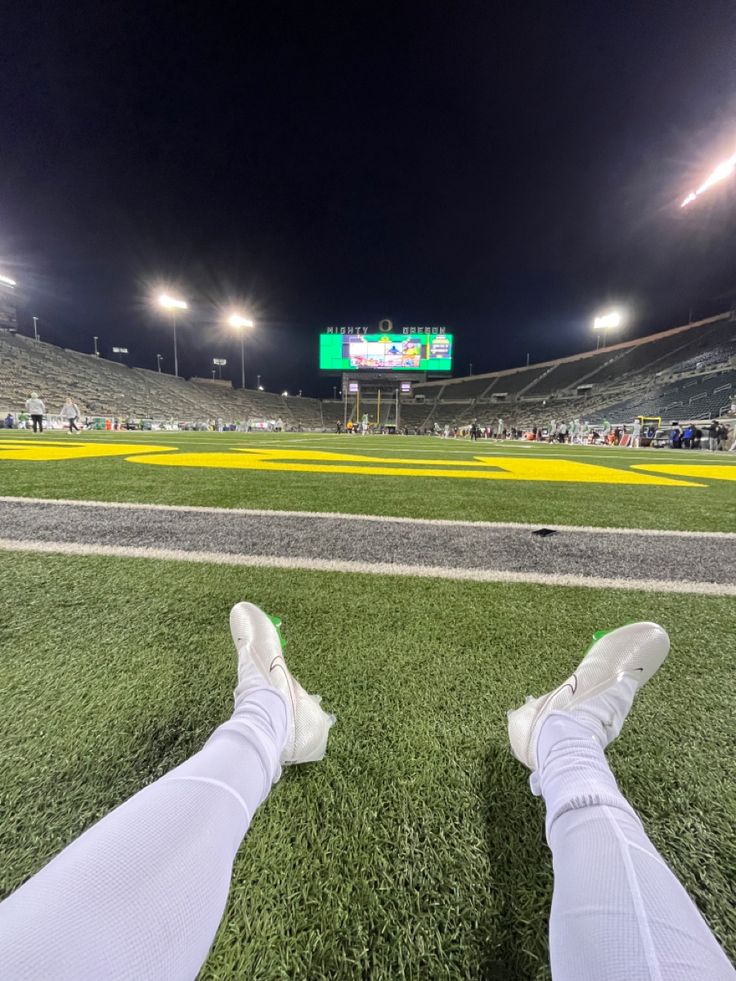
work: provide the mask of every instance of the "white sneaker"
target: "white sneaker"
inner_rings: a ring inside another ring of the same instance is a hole
[[[653,622],[641,622],[594,634],[594,642],[574,673],[558,688],[538,698],[529,697],[524,705],[508,712],[508,732],[513,754],[532,771],[537,770],[536,741],[541,724],[551,712],[581,710],[601,723],[600,741],[604,749],[619,734],[633,702],[634,695],[656,672],[667,656],[670,647],[668,635],[663,628]]]
[[[289,704],[287,736],[281,759],[282,764],[313,762],[322,759],[325,755],[330,728],[336,720],[334,716],[325,712],[320,705],[321,697],[308,694],[290,672],[283,657],[280,630],[281,621],[268,615],[255,605],[247,602],[240,602],[233,607],[230,614],[231,634],[239,657],[239,670],[243,658],[249,657],[263,675],[268,683],[286,695]]]

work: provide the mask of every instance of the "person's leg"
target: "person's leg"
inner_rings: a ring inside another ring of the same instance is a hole
[[[550,954],[553,981],[724,981],[736,978],[736,974],[685,891],[649,841],[635,812],[622,796],[604,758],[604,748],[619,735],[638,689],[654,675],[668,654],[669,641],[665,632],[655,624],[641,622],[599,635],[575,672],[557,689],[509,713],[509,737],[514,755],[532,771],[531,789],[544,797],[547,812],[546,831],[553,858],[555,881],[550,926]]]
[[[0,905],[0,960],[3,977],[11,981],[130,979],[195,979],[212,944],[227,898],[233,860],[254,813],[281,773],[279,758],[287,730],[287,708],[283,694],[269,687],[254,667],[253,691],[242,697],[231,720],[218,728],[198,754],[118,807],[76,840]]]
[[[555,981],[653,981],[725,981],[736,976],[725,955],[687,893],[648,839],[639,819],[620,792],[601,748],[585,718],[577,718],[573,712],[550,715],[542,726],[537,744],[540,788],[547,807],[547,839],[553,855],[554,890],[549,929],[552,974]]]
[[[306,762],[323,758],[333,718],[322,711],[317,698],[306,693],[292,677],[284,661],[278,633],[264,613],[249,604],[237,604],[230,625],[239,655],[234,715],[214,732],[200,752],[117,808],[82,835],[0,905],[0,973],[4,981],[181,981],[196,978],[214,939],[227,899],[233,859],[255,812],[281,774],[280,762]]]

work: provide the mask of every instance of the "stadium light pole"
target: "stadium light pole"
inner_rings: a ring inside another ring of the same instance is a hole
[[[177,339],[177,321],[176,316],[178,310],[184,310],[188,309],[187,303],[180,299],[173,297],[165,293],[161,293],[158,298],[158,302],[161,307],[170,312],[172,318],[174,338],[174,370],[175,377],[178,377],[178,362]]]
[[[93,336],[94,352],[95,357],[99,357],[98,345],[97,344],[98,340],[98,336]]]
[[[159,354],[156,355],[158,373],[161,373],[161,361],[163,360],[163,356]]]
[[[254,327],[254,321],[239,314],[233,312],[228,319],[228,325],[240,331],[241,349],[241,388],[245,389],[244,352],[244,334],[245,328],[250,328]]]
[[[623,322],[623,317],[620,311],[614,310],[604,314],[600,315],[594,318],[593,327],[598,332],[603,331],[603,347],[607,346],[606,345],[607,332],[609,328],[617,329]],[[598,336],[597,350],[601,347],[600,340],[600,332]]]
[[[37,340],[39,339],[38,330],[38,319],[37,315],[32,317],[33,322],[34,334],[34,339]]]

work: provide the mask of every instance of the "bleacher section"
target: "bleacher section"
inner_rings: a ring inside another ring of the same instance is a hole
[[[451,380],[445,383],[444,394],[444,398],[450,400],[464,400],[470,398],[478,398],[497,381],[497,377],[482,375],[480,376],[475,376],[465,379],[457,379]],[[421,390],[421,386],[416,386],[418,390]]]
[[[629,423],[636,414],[658,415],[670,419],[703,419],[727,414],[736,398],[736,370],[728,366],[736,365],[736,320],[730,312],[706,320],[642,338],[574,356],[512,370],[416,385],[414,393],[423,395],[431,409],[430,422],[462,426],[475,417],[482,425],[494,425],[500,415],[509,426],[548,425],[551,419],[564,420],[580,417],[595,423],[606,418],[613,423]]]
[[[639,414],[662,417],[667,422],[717,417],[728,414],[731,403],[736,399],[736,370],[727,370],[704,376],[687,378],[674,383],[652,386],[632,397],[624,399],[590,415],[591,421],[595,422],[602,417],[628,420]]]
[[[595,424],[605,419],[614,424],[630,423],[637,414],[660,416],[665,420],[693,421],[726,416],[736,399],[736,316],[726,313],[706,320],[599,350],[529,366],[468,377],[415,384],[413,398],[400,404],[400,426],[416,433],[440,425],[463,426],[475,419],[482,425],[495,426],[500,416],[508,427],[524,428],[580,418]],[[189,381],[60,348],[7,331],[0,331],[0,418],[8,412],[19,415],[31,391],[39,391],[51,416],[58,412],[68,394],[78,403],[83,415],[157,420],[191,424],[246,423],[250,420],[281,420],[288,429],[333,431],[347,411],[342,401],[292,397],[252,390],[234,390],[229,384],[200,378]],[[396,421],[395,403],[390,397],[381,403],[381,426],[393,426]],[[374,396],[361,400],[360,409],[376,421],[377,403]],[[347,414],[355,414],[356,406],[351,400]]]
[[[0,415],[4,417],[9,412],[19,415],[31,391],[37,391],[44,400],[49,415],[57,414],[68,395],[73,397],[84,416],[101,416],[199,423],[221,419],[226,423],[238,423],[253,419],[282,420],[288,428],[318,429],[322,427],[321,405],[317,399],[284,396],[253,390],[234,390],[226,384],[204,380],[188,381],[165,374],[124,365],[60,348],[6,331],[0,331]]]
[[[489,394],[497,400],[504,395],[511,397],[530,387],[550,369],[550,365],[532,366],[512,372],[500,373],[496,379],[493,389]],[[494,376],[485,376],[491,381]]]

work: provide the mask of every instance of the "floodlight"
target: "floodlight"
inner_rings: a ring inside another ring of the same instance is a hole
[[[736,152],[730,157],[721,163],[716,167],[705,181],[695,190],[689,193],[682,202],[680,207],[682,208],[688,205],[710,187],[732,175],[736,169]]]
[[[171,296],[165,293],[161,293],[158,298],[158,302],[164,309],[173,309],[184,310],[188,308],[188,304],[184,301]]]
[[[595,330],[614,328],[619,327],[621,324],[623,319],[621,313],[617,311],[608,312],[610,313],[595,317],[593,325]]]
[[[228,325],[234,328],[249,328],[254,327],[254,322],[250,319],[244,317],[235,313],[228,318]]]

